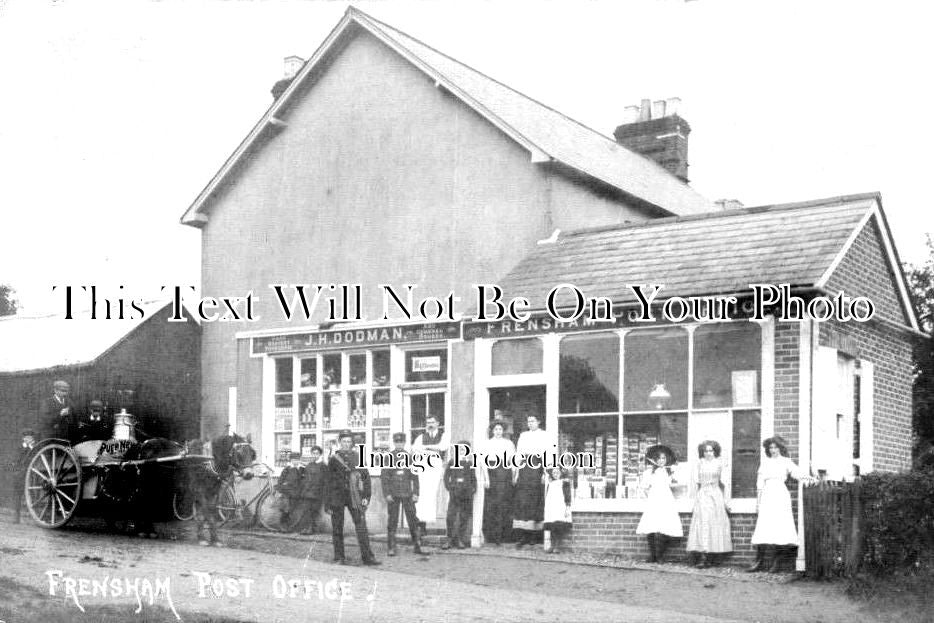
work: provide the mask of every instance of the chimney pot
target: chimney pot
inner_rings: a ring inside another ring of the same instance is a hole
[[[629,105],[624,108],[624,115],[623,122],[624,124],[633,123],[639,120],[640,114],[640,107],[635,105]]]
[[[630,106],[625,107],[625,122],[614,130],[614,136],[619,144],[657,163],[683,182],[688,183],[688,139],[691,129],[688,123],[677,114],[681,101],[679,97],[659,100],[642,99],[640,107]],[[639,116],[635,121],[631,118],[637,111]]]
[[[293,55],[284,58],[284,79],[292,79],[301,69],[304,64],[305,60],[298,56]]]

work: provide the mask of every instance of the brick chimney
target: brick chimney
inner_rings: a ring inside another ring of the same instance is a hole
[[[284,58],[284,77],[276,82],[273,86],[271,90],[274,100],[278,99],[291,83],[293,79],[301,69],[306,61],[300,57],[292,55]]]
[[[640,106],[627,106],[624,123],[616,128],[614,136],[619,144],[656,162],[685,183],[688,183],[688,137],[691,130],[689,124],[678,115],[680,98],[671,98],[666,100],[657,100],[653,102],[647,99],[643,99]]]

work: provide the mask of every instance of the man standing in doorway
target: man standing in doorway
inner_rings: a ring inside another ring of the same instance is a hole
[[[423,536],[426,528],[426,522],[436,520],[439,512],[439,501],[444,470],[444,465],[450,445],[450,435],[440,430],[438,417],[429,414],[426,419],[426,430],[414,442],[412,448],[413,453],[420,453],[424,455],[437,455],[429,461],[427,456],[422,460],[426,468],[419,478],[420,484],[420,494],[416,507],[416,513],[419,519],[419,526]]]
[[[340,564],[346,564],[343,539],[344,509],[348,510],[354,523],[363,564],[368,565],[379,565],[370,547],[365,515],[371,495],[371,485],[369,473],[366,469],[358,465],[359,453],[354,451],[352,433],[347,429],[340,433],[338,438],[340,449],[329,457],[327,476],[327,509],[331,516],[334,561]]]

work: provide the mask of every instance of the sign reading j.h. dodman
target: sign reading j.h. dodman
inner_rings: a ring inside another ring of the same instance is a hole
[[[428,323],[360,328],[326,330],[292,334],[252,337],[251,353],[255,355],[307,351],[315,351],[333,349],[448,340],[460,338],[460,322],[446,322],[444,323]]]

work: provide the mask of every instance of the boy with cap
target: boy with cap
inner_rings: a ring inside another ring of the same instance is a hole
[[[444,473],[444,484],[450,496],[447,512],[447,537],[441,549],[448,549],[452,546],[458,549],[469,548],[472,523],[473,497],[477,487],[475,470],[469,461],[463,461],[456,467],[453,462],[454,454],[448,458]],[[470,446],[468,441],[460,441],[457,445]]]
[[[287,501],[283,510],[282,515],[281,522],[284,527],[291,523],[291,515],[296,512],[300,512],[299,501],[304,473],[304,469],[300,463],[301,456],[300,452],[290,452],[290,464],[283,469],[278,480],[276,488],[280,493],[284,495]]]
[[[400,503],[405,514],[406,521],[409,527],[414,553],[422,555],[427,554],[421,548],[418,522],[415,507],[419,494],[419,479],[411,470],[411,454],[405,450],[406,435],[400,432],[392,436],[394,447],[389,457],[390,464],[382,468],[380,479],[388,510],[387,539],[389,556],[396,556],[396,541],[395,534],[398,522]]]
[[[358,453],[353,450],[353,436],[350,430],[343,430],[338,437],[340,448],[329,459],[327,467],[327,511],[331,516],[334,561],[340,564],[346,564],[344,550],[343,531],[345,507],[349,511],[355,526],[357,538],[364,565],[377,565],[381,564],[375,557],[370,546],[365,517],[366,510],[371,496],[371,484],[368,471],[358,464]]]
[[[304,473],[301,484],[299,504],[302,515],[299,526],[302,534],[314,534],[316,527],[316,522],[320,514],[323,502],[326,473],[326,465],[320,461],[323,452],[321,447],[313,446],[310,451],[311,455],[310,461],[304,468]]]
[[[29,459],[36,442],[36,432],[30,428],[26,428],[21,432],[22,440],[14,466],[14,481],[13,485],[14,499],[14,523],[20,523],[25,489],[25,477]]]

